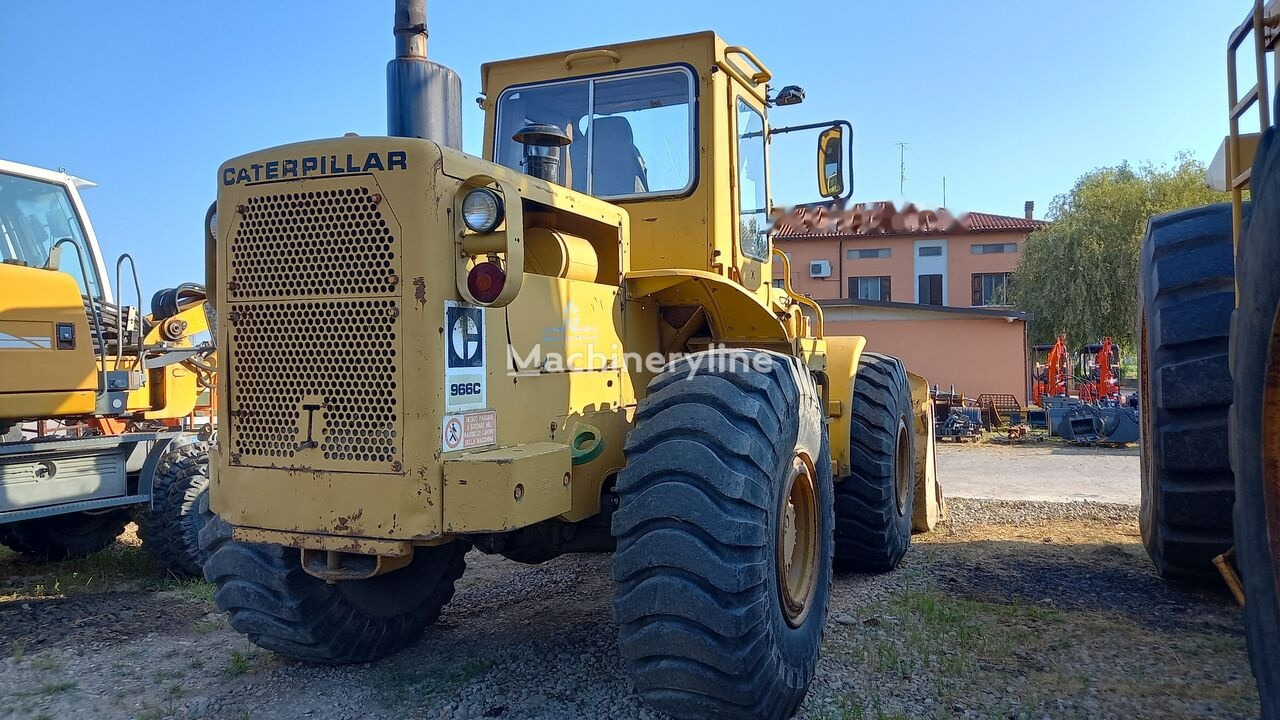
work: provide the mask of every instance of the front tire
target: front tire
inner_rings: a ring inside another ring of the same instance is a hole
[[[36,562],[56,561],[84,557],[102,550],[114,543],[130,520],[130,511],[125,508],[96,512],[79,512],[0,525],[0,543]]]
[[[1227,351],[1231,316],[1235,303],[1231,205],[1217,204],[1152,217],[1142,246],[1139,279],[1141,474],[1140,528],[1144,544],[1160,576],[1190,583],[1216,585],[1221,581],[1211,560],[1232,546],[1232,506],[1235,494],[1228,447],[1228,409],[1233,398]]]
[[[1240,300],[1232,320],[1231,349],[1231,373],[1234,385],[1234,400],[1231,410],[1231,460],[1236,480],[1236,500],[1234,510],[1236,556],[1245,589],[1244,613],[1249,651],[1264,718],[1280,719],[1280,550],[1280,475],[1276,470],[1280,457],[1280,330],[1280,259],[1275,250],[1280,232],[1280,145],[1272,128],[1262,136],[1253,168],[1253,214],[1238,246],[1236,266]]]
[[[199,440],[166,454],[157,465],[152,488],[152,503],[139,516],[139,535],[145,548],[170,572],[187,577],[200,577],[206,556],[200,545],[199,533],[214,515],[209,505],[209,444]]]
[[[206,578],[218,585],[214,598],[219,608],[229,613],[231,626],[257,645],[283,656],[314,663],[333,665],[370,662],[400,650],[420,637],[425,628],[435,622],[454,592],[455,583],[464,570],[468,543],[457,541],[439,546],[416,548],[412,562],[403,568],[365,580],[328,583],[302,570],[299,549],[274,545],[244,543],[231,539],[231,527],[216,516],[202,531],[201,538],[208,555],[204,570]]]
[[[915,434],[910,387],[905,368],[899,358],[865,351],[860,357],[853,389],[850,429],[851,473],[835,485],[835,568],[840,571],[887,572],[897,567],[910,544],[915,496]]]
[[[689,360],[674,364],[651,382],[625,446],[627,465],[618,478],[619,505],[612,522],[618,544],[612,567],[618,587],[614,603],[620,645],[632,683],[647,703],[676,718],[789,718],[800,704],[814,675],[828,607],[833,523],[829,448],[814,393],[800,393],[794,378],[809,379],[786,367],[790,360],[761,353],[706,353],[696,357],[773,357],[770,371],[761,371],[745,363],[728,371],[700,367],[691,375]],[[801,446],[808,433],[801,426],[817,418],[818,448]]]

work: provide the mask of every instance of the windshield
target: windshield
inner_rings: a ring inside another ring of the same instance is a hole
[[[523,147],[511,138],[519,129],[530,123],[549,123],[564,129],[572,142],[562,155],[560,175],[561,184],[599,197],[618,198],[684,194],[694,183],[694,104],[692,75],[683,67],[507,89],[499,98],[495,157],[499,164],[522,170]]]
[[[52,246],[61,238],[72,238],[84,256],[85,270],[91,274],[87,281],[82,275],[80,264],[71,248],[63,246],[60,269],[75,278],[80,286],[82,294],[100,295],[93,273],[93,262],[82,226],[66,188],[60,184],[0,173],[0,261],[36,267],[46,266]]]

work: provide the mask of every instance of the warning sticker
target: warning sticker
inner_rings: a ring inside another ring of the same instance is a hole
[[[484,309],[467,305],[456,301],[445,301],[445,374],[446,412],[480,409],[486,407],[485,336],[485,318]]]
[[[496,411],[484,411],[446,416],[442,424],[442,444],[444,452],[449,452],[497,444]]]

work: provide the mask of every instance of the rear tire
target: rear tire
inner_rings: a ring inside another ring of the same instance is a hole
[[[206,556],[200,545],[199,532],[214,515],[209,505],[209,473],[208,442],[198,441],[184,446],[165,455],[157,465],[152,490],[152,502],[139,516],[139,535],[144,547],[168,570],[176,574],[191,577],[200,577]]]
[[[1239,244],[1236,267],[1239,286],[1239,305],[1232,319],[1231,372],[1234,384],[1234,401],[1231,411],[1231,458],[1236,480],[1236,500],[1234,509],[1236,558],[1247,596],[1244,609],[1248,646],[1261,701],[1263,718],[1280,719],[1280,594],[1277,587],[1280,568],[1280,480],[1266,471],[1277,460],[1277,417],[1280,407],[1275,378],[1268,389],[1268,381],[1280,366],[1280,339],[1275,322],[1280,315],[1280,255],[1276,255],[1276,241],[1280,234],[1280,148],[1273,129],[1262,136],[1252,172],[1253,214]]]
[[[1152,217],[1142,245],[1139,298],[1140,388],[1142,437],[1140,526],[1143,542],[1161,577],[1200,584],[1221,583],[1212,559],[1232,546],[1232,509],[1235,493],[1228,452],[1228,409],[1233,396],[1227,355],[1230,318],[1235,302],[1231,205],[1217,204]]]
[[[463,574],[468,543],[457,541],[435,547],[418,547],[409,566],[365,580],[328,583],[302,570],[299,549],[274,545],[244,543],[231,539],[231,526],[216,516],[202,529],[201,538],[208,555],[204,570],[206,578],[218,585],[214,598],[219,608],[229,613],[231,625],[258,646],[284,656],[309,662],[332,665],[370,662],[400,650],[417,639],[427,626],[435,622],[454,592],[455,581]]]
[[[835,484],[835,566],[838,571],[887,572],[897,567],[910,545],[915,497],[914,450],[915,437],[910,388],[904,365],[897,357],[864,352],[860,357],[851,400],[850,445],[851,474]]]
[[[699,370],[690,379],[688,362],[677,362],[651,382],[625,446],[627,464],[617,480],[619,506],[613,517],[613,531],[619,542],[612,569],[618,587],[614,602],[620,645],[632,683],[647,703],[676,718],[776,719],[790,717],[800,705],[814,675],[828,606],[833,524],[829,450],[824,426],[818,448],[806,447],[801,457],[802,416],[822,424],[814,394],[801,395],[783,359],[776,357],[772,369]]]
[[[99,512],[79,512],[0,525],[0,543],[36,562],[57,561],[84,557],[102,550],[114,543],[130,520],[130,509],[122,508]]]

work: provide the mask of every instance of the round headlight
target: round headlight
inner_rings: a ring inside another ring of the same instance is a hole
[[[464,223],[469,230],[478,233],[489,233],[494,231],[501,223],[504,217],[504,208],[501,197],[491,189],[485,188],[476,188],[467,193],[462,204],[462,211]]]

